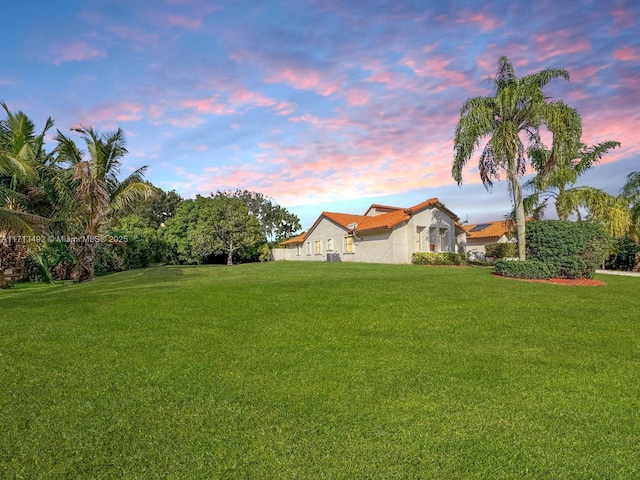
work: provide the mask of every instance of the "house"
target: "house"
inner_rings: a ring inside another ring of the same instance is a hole
[[[485,245],[492,243],[498,243],[515,242],[516,240],[513,234],[514,228],[514,222],[510,220],[503,220],[499,221],[477,224],[468,224],[462,226],[466,233],[466,252],[472,260],[484,260],[485,256]]]
[[[323,212],[307,232],[281,243],[279,248],[273,250],[273,259],[280,260],[325,261],[341,261],[406,264],[411,262],[412,254],[419,251],[454,252],[458,251],[458,240],[463,239],[466,233],[458,224],[459,217],[436,198],[432,198],[410,208],[372,204],[363,215],[329,212]]]

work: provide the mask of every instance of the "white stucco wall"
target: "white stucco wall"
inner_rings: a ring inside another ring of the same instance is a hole
[[[338,253],[342,262],[388,263],[405,264],[411,263],[412,254],[417,250],[416,234],[418,227],[424,227],[421,233],[422,251],[429,251],[431,243],[435,245],[435,251],[443,251],[456,252],[455,221],[449,215],[438,209],[431,207],[414,214],[409,220],[396,226],[391,230],[364,232],[356,232],[353,242],[353,253],[346,253],[345,239],[347,230],[326,218],[322,218],[304,241],[298,255],[295,245],[282,249],[273,249],[273,258],[278,260],[327,261],[328,241],[330,238],[334,246],[332,252]],[[320,241],[320,253],[316,254],[316,241]]]
[[[502,235],[501,237],[497,239],[493,237],[477,239],[471,239],[467,238],[467,252],[471,260],[485,260],[485,245],[493,243],[505,243],[509,241],[506,235]]]

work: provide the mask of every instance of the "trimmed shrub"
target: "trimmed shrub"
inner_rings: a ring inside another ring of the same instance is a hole
[[[412,256],[412,263],[419,265],[464,265],[468,263],[467,255],[450,252],[415,252]]]
[[[502,276],[515,278],[536,279],[548,279],[556,276],[554,266],[538,260],[527,260],[523,261],[515,260],[499,260],[494,265],[495,273]]]
[[[610,250],[612,243],[611,237],[597,224],[584,221],[574,222],[555,220],[548,220],[544,221],[534,221],[527,223],[527,259],[547,263],[554,271],[553,276],[561,278],[592,278],[595,271],[603,262]]]
[[[485,247],[485,258],[490,257],[495,259],[510,258],[518,256],[518,247],[517,243],[506,242],[504,243],[497,243],[487,244]]]

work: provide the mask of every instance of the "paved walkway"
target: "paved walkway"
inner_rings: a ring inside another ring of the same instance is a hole
[[[595,271],[595,273],[603,274],[616,275],[631,276],[636,277],[640,277],[640,272],[619,271],[613,270],[602,270],[600,269]]]

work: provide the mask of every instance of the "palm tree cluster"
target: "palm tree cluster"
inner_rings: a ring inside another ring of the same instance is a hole
[[[45,135],[54,125],[49,117],[42,132],[37,133],[33,122],[22,112],[12,113],[5,103],[1,103],[7,118],[0,121],[0,237],[4,240],[4,251],[14,251],[21,246],[36,253],[49,238],[67,238],[75,259],[70,276],[77,282],[93,279],[94,275],[94,263],[97,243],[108,230],[116,214],[135,202],[147,199],[155,188],[142,180],[146,167],[140,168],[123,180],[119,179],[123,156],[127,153],[125,136],[122,129],[100,134],[90,127],[71,128],[71,132],[79,133],[86,146],[86,151],[82,151],[75,141],[58,130],[54,138],[58,146],[48,153],[44,148]],[[0,255],[0,273],[4,266]]]
[[[479,158],[478,168],[482,182],[488,190],[502,174],[506,174],[514,209],[512,215],[516,222],[519,256],[524,261],[526,253],[525,235],[526,217],[531,216],[540,218],[547,205],[553,200],[559,220],[565,220],[574,214],[579,220],[586,211],[586,219],[601,223],[614,237],[630,232],[637,241],[640,221],[640,171],[630,174],[620,196],[612,196],[601,190],[589,187],[575,187],[578,177],[591,168],[610,150],[621,146],[618,141],[607,141],[591,146],[581,143],[582,123],[577,111],[558,100],[551,100],[543,94],[543,88],[553,79],[569,80],[569,73],[563,69],[549,69],[518,78],[509,59],[503,56],[499,60],[496,76],[488,80],[494,88],[494,95],[469,99],[462,105],[454,139],[454,159],[451,172],[454,179],[461,185],[463,170],[483,140],[487,139]],[[527,172],[527,165],[536,173],[535,177],[523,185],[519,179]],[[544,128],[551,134],[552,144],[549,148],[541,140]],[[523,190],[533,191],[527,198],[523,194]]]

